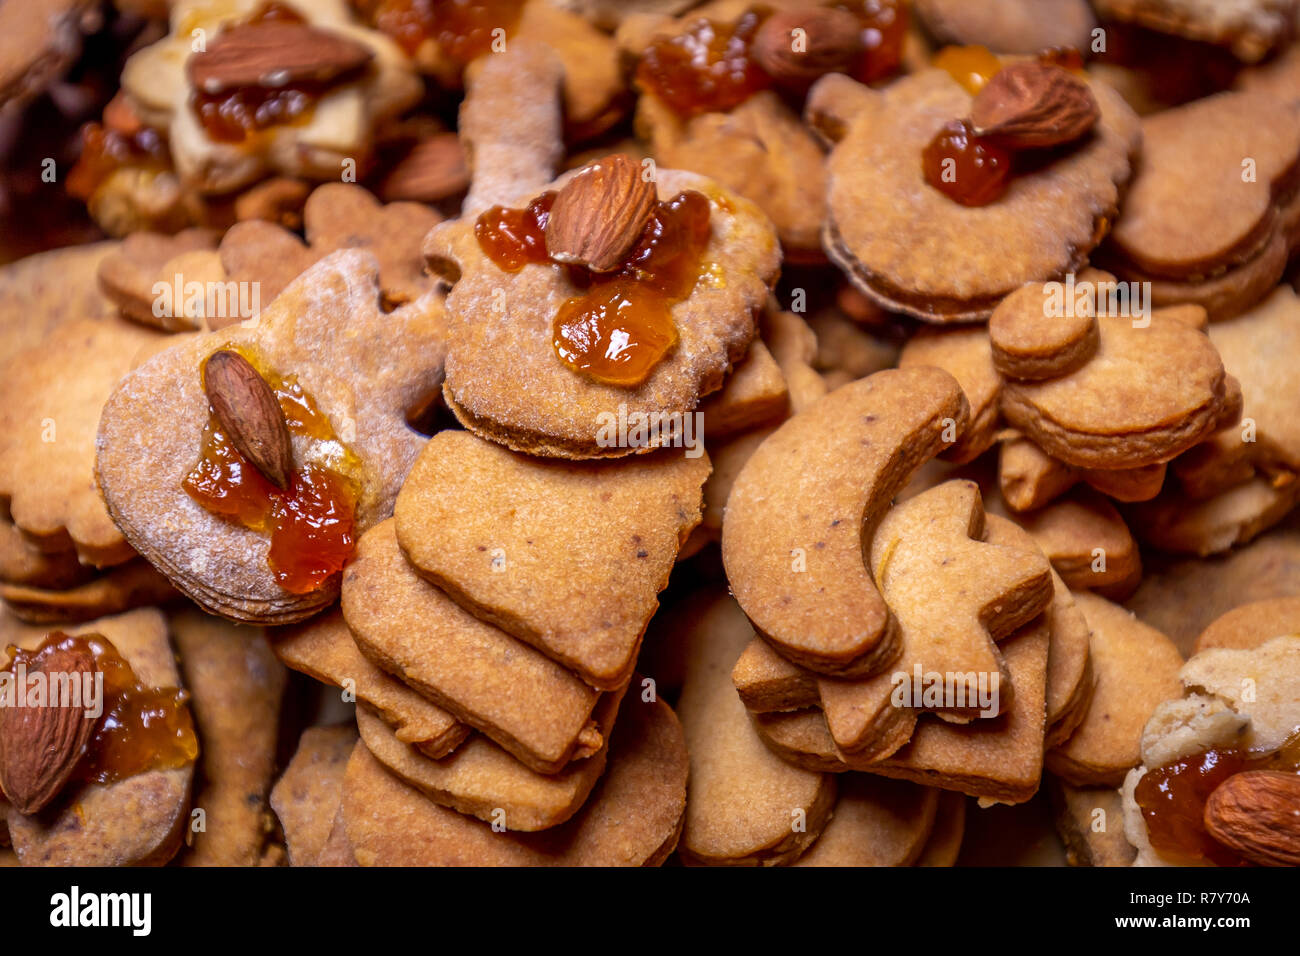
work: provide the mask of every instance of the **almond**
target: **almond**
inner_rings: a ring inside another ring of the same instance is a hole
[[[470,178],[465,155],[458,136],[454,133],[440,133],[416,143],[406,155],[393,168],[380,186],[380,195],[385,202],[412,201],[431,203],[445,199],[467,191]]]
[[[284,414],[270,386],[243,356],[234,351],[222,350],[209,356],[203,367],[203,386],[212,408],[224,432],[237,449],[270,481],[282,490],[286,489],[293,469],[292,445]]]
[[[999,71],[973,99],[971,121],[975,133],[1013,149],[1050,147],[1078,139],[1094,127],[1100,116],[1098,104],[1086,81],[1057,66],[1028,61],[1011,64]]]
[[[833,8],[816,8],[805,11],[783,11],[772,14],[757,31],[750,53],[760,67],[778,84],[789,88],[806,89],[821,76],[833,72],[849,72],[856,58],[863,52],[862,28],[857,18],[847,11]]]
[[[549,257],[557,262],[584,266],[594,272],[610,272],[617,268],[639,239],[652,213],[657,197],[654,183],[643,180],[639,164],[625,154],[613,154],[586,166],[571,178],[555,197],[546,228],[546,243]]]
[[[95,726],[95,718],[88,716],[83,706],[57,706],[52,697],[59,685],[50,680],[45,705],[16,706],[17,701],[9,700],[0,709],[0,784],[5,795],[21,814],[33,814],[47,806],[63,788],[85,750]],[[97,669],[94,657],[84,649],[54,649],[27,672],[29,678],[34,674],[68,676],[80,683],[85,673],[93,674]]]
[[[256,87],[273,88],[302,83],[327,83],[363,67],[373,58],[373,53],[367,46],[344,35],[304,24],[273,21],[253,24],[239,24],[223,31],[206,51],[191,55],[187,62],[188,77],[195,88],[209,95],[241,88]]]
[[[1276,771],[1248,771],[1233,775],[1214,790],[1205,806],[1204,823],[1208,832],[1217,840],[1251,862],[1268,866],[1300,866],[1300,775]]]

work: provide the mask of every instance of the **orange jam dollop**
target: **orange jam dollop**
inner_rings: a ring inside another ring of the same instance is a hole
[[[524,0],[352,0],[356,9],[371,25],[387,35],[409,55],[414,56],[425,40],[433,40],[442,52],[458,63],[465,64],[490,51],[494,37],[493,30],[502,29],[507,37],[514,31],[522,11]]]
[[[310,593],[342,569],[354,552],[356,538],[355,515],[361,484],[359,459],[339,441],[329,420],[297,382],[270,376],[259,369],[277,398],[291,435],[307,437],[314,447],[335,446],[328,465],[312,462],[293,470],[287,490],[278,489],[234,446],[213,414],[204,428],[199,461],[181,482],[186,493],[207,510],[250,530],[270,533],[268,563],[281,587],[293,594]]]
[[[249,86],[209,93],[197,88],[192,97],[192,105],[202,126],[214,141],[231,143],[242,142],[253,134],[271,127],[290,124],[307,118],[320,98],[343,78],[336,78],[327,82],[300,82],[276,86]],[[291,6],[277,2],[271,2],[258,9],[253,15],[229,29],[255,29],[258,25],[272,23],[306,23],[307,19]]]
[[[947,46],[940,50],[931,60],[932,66],[947,71],[950,76],[973,96],[977,95],[983,88],[1002,68],[999,58],[984,46],[971,45],[969,46]]]
[[[563,302],[553,321],[553,346],[562,363],[602,383],[628,387],[641,384],[679,339],[671,312],[673,305],[690,294],[701,274],[701,263],[711,232],[709,199],[697,191],[683,191],[667,201],[658,201],[639,239],[617,270],[599,275],[579,267],[557,265],[583,292]],[[503,270],[513,272],[530,263],[546,263],[545,228],[554,194],[545,193],[520,211],[497,206],[484,212],[476,222],[476,236],[483,251]]]
[[[2,670],[16,674],[20,663],[29,675],[42,667],[45,661],[58,651],[89,653],[103,677],[102,712],[71,779],[92,783],[110,783],[148,771],[178,768],[195,761],[199,747],[188,705],[188,693],[178,688],[157,688],[142,686],[128,662],[107,638],[97,634],[71,636],[57,631],[51,633],[32,651],[9,646],[10,661]]]
[[[1076,48],[1071,46],[1058,46],[1044,49],[1038,54],[1037,59],[1040,63],[1057,66],[1075,73],[1080,73],[1084,71],[1084,61],[1082,53]]]
[[[148,127],[142,127],[130,135],[110,129],[97,122],[90,122],[81,127],[82,147],[80,156],[68,175],[67,190],[70,195],[81,200],[89,200],[104,181],[120,168],[128,166],[159,171],[169,168],[171,164],[170,155],[165,139],[158,131]]]
[[[764,17],[750,10],[729,25],[702,18],[693,21],[684,32],[657,40],[644,51],[637,66],[636,77],[642,88],[653,93],[678,115],[688,117],[707,112],[722,112],[734,108],[754,94],[770,86],[770,78],[750,57],[750,47]]]
[[[967,206],[984,206],[997,200],[1006,192],[1012,173],[1013,153],[975,135],[968,121],[958,120],[947,123],[923,150],[922,167],[927,183],[955,202]]]
[[[1242,866],[1247,863],[1233,851],[1216,840],[1206,829],[1204,823],[1205,806],[1215,789],[1233,775],[1247,770],[1270,770],[1300,773],[1300,734],[1296,734],[1276,753],[1257,757],[1239,749],[1214,749],[1184,758],[1148,771],[1137,784],[1134,795],[1143,815],[1151,845],[1161,857],[1171,862],[1186,865]]]
[[[908,25],[907,6],[900,0],[850,0],[850,2],[839,2],[831,5],[855,15],[862,24],[864,50],[853,71],[853,77],[863,83],[876,82],[897,73],[902,63],[903,47]]]

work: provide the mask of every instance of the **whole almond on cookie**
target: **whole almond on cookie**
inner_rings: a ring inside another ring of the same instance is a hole
[[[20,813],[30,815],[47,806],[63,788],[84,751],[95,725],[95,718],[88,716],[82,706],[60,706],[48,696],[44,705],[6,700],[0,708],[0,781],[5,795]],[[39,673],[49,675],[49,695],[59,686],[54,676],[70,678],[72,684],[79,685],[83,674],[94,674],[96,663],[87,651],[76,649],[57,649],[27,673],[29,678]]]
[[[1007,66],[994,76],[973,100],[970,119],[977,135],[994,139],[1010,148],[1034,148],[1054,146],[1076,140],[1091,130],[1100,118],[1099,106],[1087,83],[1061,67],[1034,62],[1021,62]]]
[[[805,89],[823,74],[834,72],[846,72],[863,49],[861,27],[856,17],[846,11],[832,8],[818,8],[806,11],[780,11],[768,18],[757,32],[752,50],[752,56],[778,85]]]
[[[246,87],[280,87],[303,82],[327,82],[365,66],[373,57],[372,51],[363,44],[338,33],[296,23],[240,24],[222,32],[207,51],[191,56],[186,65],[190,81],[197,90],[211,95]]]
[[[1211,794],[1204,811],[1204,824],[1212,836],[1250,861],[1267,866],[1300,866],[1300,775],[1275,771],[1249,771],[1231,776]]]
[[[654,183],[643,178],[641,168],[634,160],[624,154],[615,154],[592,163],[577,173],[556,195],[546,228],[547,253],[557,262],[580,265],[599,273],[613,271],[637,242],[651,215],[657,197]]]
[[[212,354],[203,366],[203,386],[212,408],[223,429],[239,451],[254,464],[263,475],[280,489],[287,489],[289,477],[293,470],[292,446],[283,411],[270,387],[253,366],[236,351],[222,350]]]

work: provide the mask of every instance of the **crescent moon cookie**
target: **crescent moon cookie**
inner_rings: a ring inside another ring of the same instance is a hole
[[[829,160],[828,213],[822,241],[826,251],[860,291],[882,307],[937,323],[987,318],[1000,300],[1027,281],[1053,279],[1080,269],[1111,226],[1141,138],[1138,118],[1113,89],[1051,62],[1004,60],[958,47],[944,68],[922,69],[877,92],[836,74],[822,78],[810,93],[806,119],[833,143]]]
[[[255,321],[184,339],[127,375],[109,400],[100,421],[96,475],[110,514],[128,542],[193,599],[215,614],[253,623],[292,623],[328,606],[338,595],[340,573],[361,533],[390,514],[399,486],[425,439],[408,424],[408,413],[427,408],[441,380],[442,306],[436,292],[388,314],[381,312],[376,260],[367,253],[348,250],[331,254],[294,281]]]
[[[444,398],[466,428],[519,452],[562,458],[617,457],[673,443],[702,396],[719,389],[732,364],[743,357],[757,333],[755,314],[765,305],[780,262],[779,245],[770,223],[754,205],[696,174],[640,166],[624,155],[610,156],[549,182],[559,147],[556,66],[523,44],[485,62],[465,101],[461,123],[474,160],[474,179],[462,219],[434,227],[424,245],[432,270],[448,279],[449,346]],[[663,424],[643,440],[611,440],[607,423],[642,418]],[[527,127],[517,130],[514,117],[523,107],[531,110]]]

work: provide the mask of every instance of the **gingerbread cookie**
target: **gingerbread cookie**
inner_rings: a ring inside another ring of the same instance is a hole
[[[700,489],[709,470],[708,457],[688,458],[674,449],[613,464],[552,463],[526,457],[464,432],[444,431],[430,439],[409,474],[396,503],[395,518],[398,542],[414,568],[475,615],[533,645],[602,691],[626,685],[646,626],[657,606],[656,595],[665,586],[679,547],[699,519]],[[466,501],[476,501],[472,512],[463,507]]]
[[[355,694],[357,700],[369,706],[390,726],[399,742],[413,746],[426,756],[435,760],[445,756],[462,743],[470,732],[470,728],[396,678],[379,669],[361,653],[340,611],[332,610],[301,624],[275,630],[271,635],[273,650],[282,663],[319,681],[346,689]]]
[[[1151,295],[1157,306],[1187,301],[1203,305],[1214,319],[1234,316],[1258,301],[1280,280],[1295,235],[1294,223],[1300,211],[1295,172],[1300,159],[1300,107],[1264,93],[1230,91],[1147,117],[1143,122],[1143,152],[1105,257],[1108,268],[1125,280],[1151,282]]]
[[[1074,598],[1091,629],[1091,657],[1096,685],[1082,722],[1064,743],[1048,751],[1046,758],[1048,769],[1074,786],[1117,786],[1137,760],[1142,727],[1160,702],[1178,694],[1177,674],[1182,665],[1182,657],[1167,637],[1137,620],[1130,612],[1095,595],[1080,593]]]
[[[574,866],[657,866],[675,849],[685,809],[687,758],[680,725],[671,709],[662,702],[629,701],[613,734],[607,772],[581,811],[565,824],[537,834],[504,832],[434,803],[386,772],[362,743],[353,751],[343,782],[343,815],[347,838],[357,862],[364,866],[461,865],[494,866],[545,865]]]
[[[721,595],[697,606],[685,649],[686,671],[679,709],[691,763],[681,853],[686,863],[714,865],[782,865],[795,861],[819,836],[835,806],[835,781],[832,777],[790,766],[763,746],[729,680],[732,667],[754,632],[732,599]]]
[[[174,294],[167,303],[160,299],[159,284],[171,294],[174,285],[184,289],[186,282],[205,282],[222,279],[219,261],[212,270],[212,254],[219,238],[214,229],[188,229],[171,236],[150,232],[135,232],[127,236],[118,247],[103,258],[98,265],[97,277],[102,294],[116,306],[123,316],[139,323],[168,331],[197,329],[205,315],[192,315],[184,308],[185,302],[176,303]]]
[[[312,727],[303,732],[293,757],[271,791],[270,801],[283,830],[290,863],[293,867],[323,865],[322,856],[341,803],[344,770],[358,738],[356,728],[350,724],[327,727]]]
[[[944,369],[957,380],[966,397],[970,413],[970,423],[957,443],[941,454],[945,459],[960,464],[974,460],[993,445],[999,420],[999,398],[1002,384],[993,359],[988,331],[978,327],[968,328],[921,330],[904,345],[898,360],[898,368],[928,365]]]
[[[137,352],[156,341],[155,334],[116,319],[85,319],[60,325],[39,345],[12,357],[0,388],[0,497],[7,499],[13,523],[45,551],[60,551],[75,547],[82,562],[95,566],[118,565],[135,555],[106,510],[93,478],[94,438],[102,408],[122,377],[130,370]]]
[[[924,461],[955,441],[967,421],[967,403],[956,381],[942,369],[918,368],[886,371],[845,386],[796,415],[763,442],[739,475],[728,499],[722,546],[730,586],[758,632],[790,659],[825,673],[851,675],[872,671],[898,655],[897,628],[871,580],[862,551],[893,496]],[[820,517],[804,502],[814,502]]]
[[[372,662],[482,733],[540,773],[555,773],[573,759],[589,756],[603,746],[604,738],[591,718],[600,694],[562,666],[500,629],[471,615],[410,567],[399,547],[393,521],[385,521],[362,537],[355,557],[344,575],[342,610],[359,648]]]
[[[37,624],[55,624],[72,621],[83,621],[123,612],[132,608],[162,604],[176,598],[177,592],[163,575],[142,559],[134,559],[92,575],[83,582],[64,588],[50,588],[18,583],[0,583],[0,598],[13,613],[25,621]]]
[[[462,108],[461,128],[473,155],[474,178],[462,219],[435,227],[424,244],[432,270],[448,279],[449,349],[444,398],[468,429],[520,452],[567,458],[617,457],[681,441],[682,422],[703,396],[719,388],[732,363],[743,357],[757,331],[752,314],[764,304],[780,258],[772,227],[753,204],[694,174],[658,169],[651,176],[626,157],[611,156],[549,182],[558,152],[558,115],[547,97],[557,75],[543,53],[522,45],[486,61]],[[645,441],[610,440],[609,423],[625,420],[655,423]],[[530,386],[526,394],[496,373],[504,354]],[[502,125],[521,110],[529,111],[526,131]]]
[[[1130,155],[1136,152],[1141,138],[1137,117],[1116,93],[1104,84],[1080,82],[1055,66],[1025,90],[1026,102],[1044,100],[1053,86],[1071,85],[1071,97],[1099,117],[1091,133],[1053,159],[1011,177],[1005,196],[984,206],[963,205],[938,190],[922,174],[922,154],[945,125],[971,115],[974,96],[943,69],[929,69],[907,76],[880,93],[870,91],[841,76],[826,76],[813,88],[806,111],[808,121],[835,141],[829,160],[828,214],[822,242],[829,256],[864,294],[885,308],[937,322],[986,318],[999,301],[1027,281],[1055,278],[1078,269],[1103,236],[1118,207],[1119,191],[1130,175]],[[953,172],[939,185],[975,190],[978,185],[941,165]],[[1047,107],[1052,129],[1063,130],[1069,125]]]
[[[150,359],[123,380],[105,407],[99,428],[96,476],[112,516],[128,542],[206,609],[236,620],[285,624],[308,616],[335,600],[340,570],[360,534],[390,513],[399,486],[424,440],[407,422],[410,412],[427,408],[441,378],[442,312],[435,294],[387,314],[380,312],[376,260],[365,252],[346,250],[331,254],[303,275],[261,313],[255,326],[238,326],[190,338]],[[277,466],[248,457],[258,435],[272,440]],[[265,468],[293,471],[292,486],[281,496]],[[222,503],[235,485],[252,497],[237,508]],[[289,545],[307,531],[302,521],[319,522],[309,540]],[[214,384],[211,359],[222,354],[222,375]]]
[[[0,359],[7,361],[13,355],[40,342],[55,326],[71,319],[102,317],[109,312],[109,306],[99,289],[96,278],[100,262],[119,248],[117,242],[99,242],[40,253],[0,267]]]
[[[938,824],[940,791],[904,782],[862,774],[846,774],[840,778],[833,816],[814,844],[793,865],[808,867],[905,866],[919,863]]]
[[[287,674],[272,653],[260,628],[240,628],[192,609],[171,617],[171,624],[201,746],[200,767],[203,784],[194,797],[194,806],[203,810],[205,829],[191,834],[183,861],[186,866],[252,866],[260,861],[272,822],[267,799],[275,768],[280,713]]]

